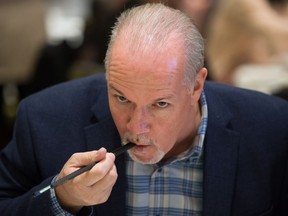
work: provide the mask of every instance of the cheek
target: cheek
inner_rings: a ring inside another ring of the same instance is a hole
[[[153,128],[155,129],[153,132],[155,135],[157,142],[157,143],[159,146],[159,148],[165,152],[169,151],[173,146],[175,143],[177,139],[178,130],[175,127],[175,126],[174,122],[165,122],[164,124],[160,124],[159,123],[158,128]]]
[[[114,121],[117,127],[122,128],[124,128],[125,124],[125,118],[123,117],[124,116],[118,113],[115,113],[113,116]]]
[[[189,117],[190,119],[190,115],[186,115],[183,113],[190,112],[192,111],[186,109],[185,105],[182,109],[172,114],[167,118],[160,123],[157,132],[156,130],[156,134],[161,135],[163,142],[167,143],[167,145],[171,145],[177,142],[178,139],[182,137],[182,133],[187,130],[188,124],[187,122],[190,122]]]

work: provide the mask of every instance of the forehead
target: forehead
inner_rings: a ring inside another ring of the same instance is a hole
[[[151,84],[162,80],[166,82],[171,82],[183,77],[185,65],[184,60],[183,50],[176,44],[171,44],[164,47],[160,50],[153,50],[153,48],[145,48],[145,53],[139,48],[137,52],[127,48],[124,43],[118,42],[113,47],[111,51],[109,64],[107,69],[110,78],[116,76],[120,79],[128,79],[131,81],[137,81],[142,83]]]

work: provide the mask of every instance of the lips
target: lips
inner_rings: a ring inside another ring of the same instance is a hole
[[[151,145],[146,145],[136,144],[136,147],[135,145],[134,150],[139,151],[143,151],[149,147]]]
[[[133,138],[131,135],[130,137],[126,137],[125,141],[129,143],[129,142],[135,144],[135,145],[130,151],[130,152],[139,153],[143,152],[144,154],[144,151],[148,151],[148,149],[146,148],[148,148],[152,146],[153,146],[153,144],[150,138],[146,137],[139,137]]]

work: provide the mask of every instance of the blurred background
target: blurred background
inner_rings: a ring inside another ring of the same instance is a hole
[[[161,2],[186,13],[192,18],[199,29],[205,40],[206,52],[206,66],[209,72],[208,79],[213,81],[261,91],[265,93],[288,99],[288,0],[157,0],[21,0],[0,0],[0,149],[4,147],[11,139],[18,103],[24,98],[46,87],[68,80],[75,79],[92,74],[104,72],[104,60],[111,28],[117,17],[122,11],[128,8],[149,2]]]

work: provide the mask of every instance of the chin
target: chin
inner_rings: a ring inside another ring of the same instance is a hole
[[[139,155],[133,154],[133,153],[129,151],[129,155],[132,159],[133,160],[139,163],[144,164],[155,164],[161,161],[163,158],[165,154],[162,152],[158,152],[158,154],[157,154],[152,157],[151,156],[149,157],[144,157],[143,155]]]

